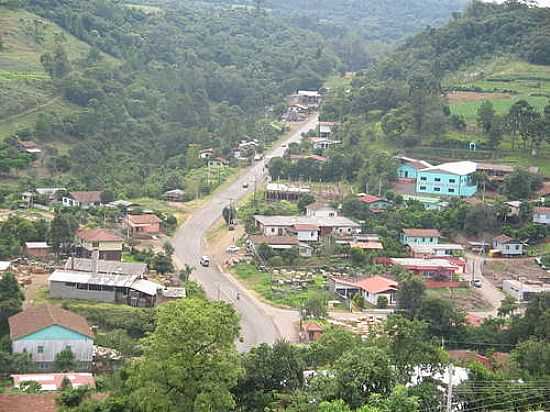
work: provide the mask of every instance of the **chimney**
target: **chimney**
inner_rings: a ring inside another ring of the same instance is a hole
[[[92,275],[97,275],[98,271],[99,259],[99,251],[98,249],[94,249],[92,252],[91,261],[91,269]]]

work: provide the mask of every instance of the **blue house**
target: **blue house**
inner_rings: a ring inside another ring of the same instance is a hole
[[[76,365],[76,370],[87,370],[91,366],[93,354],[93,333],[85,318],[74,313],[53,305],[41,305],[31,307],[9,318],[10,335],[13,353],[29,353],[37,370],[50,371],[55,369],[55,360],[58,353],[66,349],[70,349],[75,357]]]
[[[416,179],[419,170],[425,169],[433,166],[425,161],[402,156],[395,156],[394,158],[399,161],[400,164],[398,170],[398,177],[406,179]]]
[[[400,238],[400,242],[404,245],[412,246],[415,245],[437,245],[441,236],[440,232],[436,229],[403,229]]]
[[[477,169],[477,164],[470,161],[462,161],[458,162],[452,162],[426,168],[419,171],[416,182],[416,190],[418,194],[431,194],[447,196],[470,197],[474,195],[477,191],[477,185],[473,180],[473,176]]]

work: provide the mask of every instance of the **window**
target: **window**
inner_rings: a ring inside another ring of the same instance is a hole
[[[101,285],[95,285],[91,284],[90,286],[89,284],[89,290],[100,291],[102,290]]]
[[[76,283],[72,282],[65,282],[65,286],[68,287],[75,287],[76,285]]]
[[[441,178],[435,178],[435,180],[434,178],[435,182],[440,182],[441,180]]]
[[[77,286],[76,284],[77,289],[86,290],[88,290],[88,284],[77,283]]]
[[[450,193],[454,193],[455,191],[455,189],[451,188],[449,188],[448,191]]]
[[[519,245],[515,245],[515,249],[518,250],[520,249],[520,246]]]
[[[71,345],[66,345],[65,348],[65,350],[72,350],[72,349]]]
[[[98,241],[94,241],[96,242],[92,242],[92,247],[97,248],[99,247],[99,243],[101,242]]]
[[[42,362],[38,364],[39,369],[48,369],[48,364],[43,362]]]
[[[37,349],[37,353],[39,354],[43,354],[44,352],[44,346],[38,346]]]
[[[441,191],[441,188],[437,187],[436,188],[435,186],[434,191],[439,192]]]
[[[114,291],[114,287],[112,286],[108,286],[102,285],[101,290],[106,291]]]
[[[271,228],[271,232],[274,233],[276,232],[276,229],[275,228]]]
[[[419,179],[422,181],[427,181],[427,177],[424,176]]]
[[[449,179],[449,183],[456,183],[456,179]]]
[[[425,191],[426,190],[426,186],[420,186],[419,189],[421,191]]]

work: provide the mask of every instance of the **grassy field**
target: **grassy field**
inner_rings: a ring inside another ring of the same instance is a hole
[[[463,115],[468,122],[476,121],[477,111],[483,100],[491,100],[498,113],[503,114],[518,100],[525,100],[541,112],[550,100],[550,66],[533,65],[526,62],[510,58],[499,58],[492,61],[468,68],[454,75],[445,82],[448,87],[456,86],[478,88],[489,93],[497,91],[502,93],[493,93],[493,98],[484,94],[477,100],[475,95],[468,100],[450,104],[452,112]]]
[[[296,308],[300,308],[303,303],[313,294],[322,293],[327,293],[325,287],[325,281],[322,276],[318,276],[314,277],[314,282],[312,286],[306,289],[296,290],[286,287],[277,286],[272,288],[271,280],[272,278],[269,272],[259,272],[254,265],[242,263],[234,266],[232,272],[245,286],[259,295],[265,300],[273,304],[280,306]]]

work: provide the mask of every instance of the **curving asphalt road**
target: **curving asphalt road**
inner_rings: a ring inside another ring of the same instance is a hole
[[[242,173],[238,179],[228,187],[215,192],[205,205],[196,210],[185,224],[179,228],[172,241],[176,255],[180,262],[189,264],[198,268],[193,273],[192,278],[196,279],[202,286],[210,299],[220,299],[232,303],[241,316],[241,332],[242,342],[238,343],[239,350],[245,351],[258,344],[265,343],[271,344],[282,338],[291,339],[295,334],[295,322],[299,319],[296,311],[283,310],[274,308],[259,301],[234,279],[229,275],[222,272],[220,264],[212,261],[210,267],[206,268],[199,265],[199,260],[206,248],[204,238],[207,231],[221,216],[223,208],[233,201],[238,200],[248,193],[254,190],[254,180],[259,181],[265,177],[264,160],[255,164]],[[267,154],[265,161],[268,161],[271,157],[282,156],[285,150],[284,146],[290,143],[300,141],[302,133],[309,131],[317,125],[317,117],[315,114],[279,145]],[[242,186],[244,182],[249,182],[249,188],[245,190]],[[237,294],[241,295],[237,301]]]

